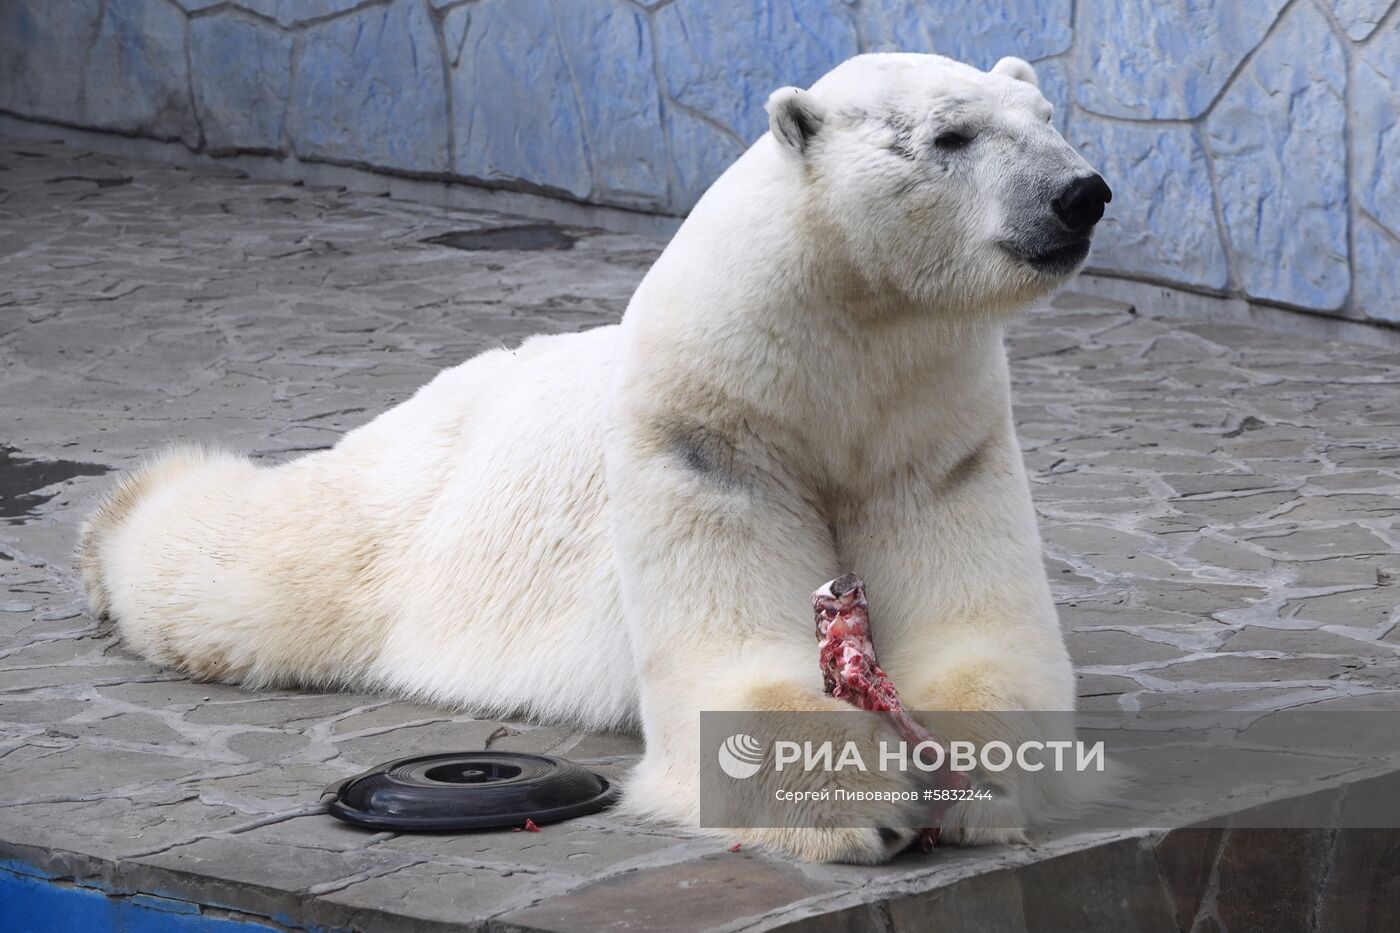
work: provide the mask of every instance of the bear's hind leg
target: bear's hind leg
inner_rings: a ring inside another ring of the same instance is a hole
[[[120,483],[84,528],[78,556],[94,612],[112,618],[127,645],[153,662],[182,670],[198,679],[265,685],[349,686],[359,681],[380,649],[383,626],[374,624],[372,604],[362,594],[372,588],[376,539],[355,525],[349,492],[325,467],[327,455],[316,455],[279,467],[258,467],[242,457],[194,448],[172,449]]]

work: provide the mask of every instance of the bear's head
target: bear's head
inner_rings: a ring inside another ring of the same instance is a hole
[[[1040,93],[1033,67],[1018,58],[1004,58],[988,73],[934,54],[869,54],[844,62],[807,90],[788,87],[774,92],[767,102],[772,136],[802,190],[800,223],[809,228],[816,259],[857,278],[863,291],[875,299],[946,312],[1014,310],[1056,286],[1078,269],[1088,254],[1091,234],[1112,195],[1106,183],[1051,125],[1052,107]]]

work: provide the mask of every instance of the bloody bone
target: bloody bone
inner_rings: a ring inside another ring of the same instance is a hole
[[[902,704],[895,686],[878,664],[872,641],[863,581],[851,572],[822,586],[812,596],[820,663],[826,694],[846,701],[863,710],[888,714],[896,731],[913,748],[923,742],[937,742],[933,735],[910,715]],[[932,825],[920,831],[919,839],[925,852],[937,844],[939,833],[938,822],[952,801],[938,801],[931,809]],[[965,774],[945,769],[942,773],[944,789],[964,790],[970,784]]]

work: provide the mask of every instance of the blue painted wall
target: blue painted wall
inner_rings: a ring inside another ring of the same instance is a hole
[[[1345,316],[1400,321],[1400,0],[659,0],[3,0],[0,4],[0,111],[32,118],[172,140],[209,153],[253,151],[549,193],[577,200],[662,213],[680,214],[765,126],[761,103],[775,86],[806,83],[849,55],[866,50],[938,51],[985,67],[1009,53],[1035,61],[1062,130],[1098,164],[1118,192],[1090,266],[1121,275]]]

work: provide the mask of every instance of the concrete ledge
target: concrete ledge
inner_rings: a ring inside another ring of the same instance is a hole
[[[260,845],[225,839],[203,857],[186,857],[183,864],[142,859],[111,860],[0,840],[0,868],[10,881],[26,882],[30,897],[11,905],[10,918],[28,923],[26,911],[70,897],[104,895],[111,911],[154,905],[170,915],[244,922],[273,929],[501,933],[587,933],[591,931],[787,931],[793,933],[869,930],[909,933],[931,929],[1033,933],[1070,930],[1130,930],[1139,933],[1186,933],[1193,930],[1383,931],[1400,928],[1400,880],[1392,869],[1400,855],[1400,829],[1329,828],[1263,829],[1280,807],[1326,807],[1345,824],[1373,797],[1400,792],[1400,772],[1239,810],[1229,825],[1187,826],[1175,830],[1041,836],[1029,847],[963,851],[943,849],[930,856],[908,856],[876,868],[798,865],[756,854],[714,851],[669,864],[640,864],[558,890],[545,883],[518,909],[480,912],[481,895],[471,867],[400,855],[342,886],[304,886],[306,865],[284,872],[255,860]]]

